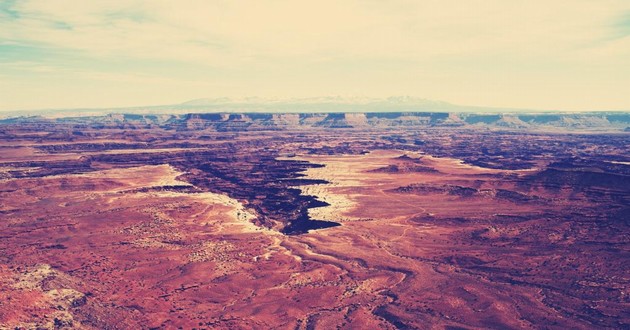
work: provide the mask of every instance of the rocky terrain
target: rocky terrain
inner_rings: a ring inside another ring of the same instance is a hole
[[[623,113],[522,115],[390,112],[386,113],[259,113],[135,114],[60,118],[20,117],[0,120],[0,329],[269,329],[416,329],[629,328],[630,190],[629,116]]]
[[[423,112],[402,110],[385,112],[326,112],[303,113],[225,112],[173,114],[111,114],[103,116],[92,116],[72,117],[72,111],[67,117],[53,118],[42,116],[16,116],[0,119],[0,124],[23,123],[45,125],[53,123],[71,125],[78,129],[86,127],[97,128],[147,128],[156,127],[179,130],[198,130],[211,129],[224,132],[247,131],[261,131],[295,129],[330,128],[381,129],[407,127],[457,127],[461,128],[505,130],[505,129],[531,131],[569,130],[621,132],[630,127],[630,114],[624,112],[548,113],[515,114],[456,112]]]

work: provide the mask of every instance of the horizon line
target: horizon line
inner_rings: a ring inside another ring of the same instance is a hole
[[[300,106],[344,106],[348,107],[375,106],[379,102],[387,102],[397,98],[403,98],[408,100],[430,102],[455,109],[433,109],[401,110],[383,109],[382,112],[420,112],[431,111],[450,112],[487,111],[495,113],[534,112],[575,113],[604,112],[630,112],[630,108],[626,109],[553,109],[529,108],[505,106],[463,105],[437,100],[405,95],[394,95],[380,98],[365,96],[317,96],[284,98],[249,96],[239,97],[216,97],[212,98],[206,97],[190,99],[179,103],[165,104],[106,106],[101,107],[97,106],[62,107],[40,108],[0,109],[0,113],[4,114],[24,112],[52,112],[57,111],[61,112],[82,111],[102,111],[106,114],[117,113],[108,111],[133,110],[169,110],[168,107],[180,107],[172,110],[177,110],[209,108],[213,107],[246,106],[270,108],[274,106],[287,106],[291,105]],[[257,111],[244,109],[207,109],[214,113],[224,112],[229,113],[238,112],[242,113],[255,112],[264,113],[261,108]],[[295,113],[304,112],[315,113],[320,112],[324,113],[335,112],[330,110],[310,111],[302,111],[298,109],[287,111],[275,111],[269,108],[269,113]],[[390,103],[381,106],[400,107],[429,107],[428,104],[401,104]],[[339,99],[328,102],[312,103],[300,103],[300,101],[320,99],[321,98]],[[369,101],[365,103],[355,102],[342,103],[343,99],[364,99]],[[204,101],[218,101],[213,104],[186,104],[196,101]],[[348,112],[379,112],[379,109],[353,110]],[[218,100],[226,100],[220,104]],[[259,101],[253,103],[250,99]]]

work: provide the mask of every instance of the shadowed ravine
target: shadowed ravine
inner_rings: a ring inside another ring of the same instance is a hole
[[[290,235],[306,233],[310,230],[333,227],[340,224],[330,221],[311,219],[308,214],[308,208],[327,206],[327,203],[317,200],[315,196],[303,195],[301,190],[293,187],[305,185],[327,183],[325,180],[304,179],[301,172],[308,168],[322,166],[301,161],[267,159],[261,160],[250,157],[242,160],[235,157],[228,160],[219,162],[195,164],[188,160],[184,179],[197,187],[208,191],[224,193],[231,197],[244,202],[247,207],[255,212],[257,224],[268,228],[279,227],[281,232]],[[179,167],[181,163],[174,164]]]

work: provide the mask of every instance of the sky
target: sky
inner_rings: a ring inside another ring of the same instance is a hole
[[[229,1],[217,0],[0,0],[0,110],[59,108],[94,108],[174,104],[197,98],[243,97],[294,98],[325,96],[383,97],[405,95],[466,105],[556,110],[630,110],[630,0],[388,0],[320,0],[316,1],[284,0]]]

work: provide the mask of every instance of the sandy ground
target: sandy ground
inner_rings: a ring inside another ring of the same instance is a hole
[[[401,178],[396,178],[391,175],[368,173],[368,171],[389,165],[392,159],[404,155],[414,159],[422,158],[424,163],[450,175],[462,175],[491,174],[514,172],[524,172],[493,169],[465,164],[462,160],[444,157],[440,158],[419,153],[391,150],[377,150],[365,155],[320,156],[314,155],[292,158],[325,165],[325,167],[307,169],[304,173],[308,179],[319,179],[329,181],[327,184],[306,185],[300,187],[305,195],[312,195],[317,196],[319,200],[329,203],[329,206],[309,209],[309,214],[313,219],[328,220],[341,222],[354,221],[362,221],[370,218],[354,216],[350,214],[360,206],[357,200],[373,195],[374,191],[365,189],[366,185],[377,189],[379,194],[385,194],[384,190],[402,186],[406,183],[417,183],[430,182],[436,180],[435,175],[415,174],[407,174]]]

